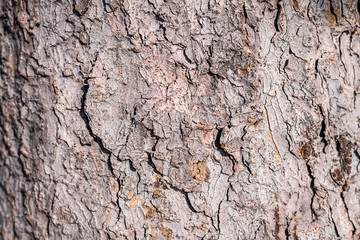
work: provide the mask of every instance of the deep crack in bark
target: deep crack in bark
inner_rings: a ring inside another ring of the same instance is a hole
[[[98,145],[100,147],[101,151],[108,155],[107,164],[110,171],[113,177],[116,177],[116,173],[115,175],[114,170],[111,163],[111,156],[113,153],[104,146],[102,139],[95,135],[92,130],[90,124],[90,120],[85,110],[85,106],[87,93],[89,88],[88,79],[87,77],[84,81],[84,84],[82,88],[83,94],[82,98],[81,99],[81,104],[80,115],[84,121],[86,125],[86,127],[89,133],[94,140]]]
[[[347,216],[349,221],[351,222],[353,230],[352,232],[352,236],[355,236],[356,228],[353,222],[350,217],[349,210],[345,200],[344,193],[346,190],[347,186],[346,184],[342,186],[342,190],[340,194],[340,196],[346,210]]]
[[[335,233],[338,239],[340,238],[340,235],[338,230],[337,227],[336,223],[332,215],[333,213],[333,211],[330,205],[329,206],[331,218],[332,223],[333,223]]]
[[[309,163],[310,160],[307,160],[306,163],[306,165],[309,177],[310,177],[310,188],[312,192],[311,202],[310,205],[312,216],[313,217],[315,217],[317,219],[318,216],[313,206],[314,200],[316,193],[315,180],[315,178],[312,172],[311,167]]]
[[[224,156],[230,159],[232,163],[232,174],[234,174],[236,172],[235,167],[236,161],[233,155],[232,155],[225,150],[221,145],[220,141],[222,132],[223,132],[223,128],[219,128],[217,132],[216,137],[214,144],[215,146],[222,156]]]
[[[326,121],[326,117],[325,115],[322,107],[320,106],[322,105],[318,105],[320,112],[320,113],[322,116],[321,127],[319,135],[321,139],[321,141],[324,145],[323,149],[323,153],[327,153],[325,152],[326,150],[327,145],[328,147],[328,143],[326,139],[326,124],[325,119]]]

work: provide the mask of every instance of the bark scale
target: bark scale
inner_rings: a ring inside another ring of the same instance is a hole
[[[174,1],[152,0],[52,0],[0,1],[0,94],[1,100],[0,123],[0,239],[360,239],[360,185],[359,172],[360,150],[360,55],[359,2],[343,0],[312,1],[308,0],[237,1],[223,0],[192,0]]]

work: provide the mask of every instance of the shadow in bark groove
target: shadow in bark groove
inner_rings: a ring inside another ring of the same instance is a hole
[[[102,139],[95,135],[92,130],[90,126],[90,120],[87,114],[86,113],[85,108],[86,96],[89,88],[88,79],[85,79],[84,84],[81,90],[83,91],[83,95],[81,100],[81,104],[80,115],[84,121],[86,125],[87,130],[88,130],[90,135],[93,137],[94,141],[98,144],[102,151],[103,152],[107,154],[112,154],[112,152],[106,148],[105,147],[102,141]]]
[[[313,172],[309,163],[310,160],[307,160],[306,163],[307,170],[311,181],[310,182],[310,188],[312,192],[311,202],[310,204],[311,212],[313,216],[316,220],[318,217],[318,216],[316,212],[313,207],[314,203],[314,199],[316,194],[315,180],[315,178],[313,174]]]
[[[221,136],[222,133],[224,129],[223,128],[219,128],[218,131],[216,135],[216,138],[214,144],[216,148],[220,153],[222,156],[227,157],[232,161],[232,167],[233,175],[236,172],[235,167],[235,161],[234,157],[230,154],[222,147],[220,142]]]

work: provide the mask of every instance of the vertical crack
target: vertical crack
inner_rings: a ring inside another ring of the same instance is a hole
[[[48,214],[47,215],[48,220],[46,228],[46,231],[49,238],[50,238],[50,227],[52,220],[50,215],[54,208],[55,198],[55,191],[54,194],[52,198],[51,206]]]
[[[279,165],[281,162],[281,160],[279,151],[274,139],[271,128],[270,123],[268,112],[266,105],[267,98],[266,98],[264,106],[266,116],[266,120],[268,127],[270,138],[274,148],[275,152],[276,161]]]
[[[117,180],[118,185],[117,200],[116,204],[118,208],[119,211],[117,217],[117,221],[120,221],[121,215],[122,210],[120,206],[120,202],[122,187],[121,189],[122,183],[122,182],[120,178],[115,179]]]
[[[99,146],[103,152],[107,154],[111,154],[112,152],[106,148],[105,147],[102,141],[102,139],[95,135],[92,130],[90,124],[90,120],[85,110],[85,108],[86,96],[89,88],[88,79],[90,78],[88,78],[84,80],[84,84],[82,88],[83,94],[81,101],[81,104],[80,115],[84,121],[87,129],[94,140]]]
[[[249,163],[245,160],[243,154],[241,158],[242,160],[242,162],[245,167],[249,173],[249,182],[250,180],[250,175],[252,175],[252,172],[250,168]]]
[[[342,50],[341,43],[341,39],[343,35],[343,34],[347,34],[348,36],[349,32],[347,31],[342,31],[342,32],[339,37],[338,40],[339,57],[340,61],[344,68],[345,72],[346,75],[347,73],[347,68],[343,60],[343,55],[344,55]]]
[[[324,112],[321,106],[322,105],[318,105],[319,107],[320,113],[322,116],[321,129],[319,135],[321,139],[321,141],[324,145],[323,149],[323,153],[325,153],[326,149],[326,148],[328,145],[328,143],[326,139],[326,124],[325,120],[326,118],[324,114]]]
[[[279,23],[278,24],[279,20],[279,19],[281,12],[281,6],[280,4],[281,0],[278,0],[277,3],[276,9],[277,7],[277,13],[274,21],[274,25],[276,30],[276,32],[280,32]]]
[[[112,152],[105,147],[103,143],[102,139],[95,135],[92,130],[90,124],[90,120],[85,110],[86,97],[88,92],[89,86],[88,81],[89,77],[84,80],[84,84],[81,90],[83,91],[83,95],[81,99],[81,104],[80,115],[84,121],[87,129],[89,133],[94,140],[98,145],[103,153],[108,154],[107,163],[109,169],[113,177],[117,177],[112,166],[111,159]]]
[[[360,160],[360,155],[357,150],[354,150],[354,154],[358,159],[358,163],[356,167],[357,171],[358,172],[359,172]]]
[[[235,167],[236,160],[235,160],[234,156],[230,154],[222,147],[220,142],[221,136],[222,133],[224,128],[219,128],[217,132],[214,144],[215,146],[222,156],[228,157],[231,160],[232,164],[232,170],[233,174],[236,172]]]
[[[223,201],[223,200],[219,203],[217,213],[217,224],[219,235],[220,236],[221,235],[220,220],[220,215],[221,205]]]
[[[195,213],[199,213],[192,205],[187,192],[185,190],[181,189],[178,188],[170,184],[169,183],[170,188],[174,190],[183,194],[186,202],[190,210]],[[148,151],[147,156],[148,154],[148,160],[147,162],[151,168],[152,168],[154,172],[158,174],[162,177],[164,177],[164,174],[159,171],[156,167],[156,166],[152,160],[151,152],[150,154]],[[155,148],[155,147],[156,146],[152,147]],[[155,150],[154,148],[153,150]]]
[[[330,0],[329,3],[330,8],[330,12],[335,18],[336,23],[338,23],[338,18],[337,14],[336,14],[332,4],[332,1]]]
[[[190,200],[187,192],[183,191],[183,193],[185,197],[186,202],[191,211],[196,212],[194,213],[199,213],[199,211],[198,211],[193,207],[191,202]]]
[[[314,200],[316,193],[315,180],[315,178],[311,169],[311,167],[309,163],[310,160],[308,160],[306,161],[306,165],[308,173],[308,174],[311,180],[310,183],[310,187],[312,191],[312,194],[310,206],[312,215],[312,217],[315,217],[317,219],[318,216],[313,206]]]
[[[173,186],[170,184],[169,183],[170,188],[177,192],[179,192],[183,194],[185,198],[185,200],[190,210],[195,213],[200,213],[200,212],[196,210],[192,204],[188,195],[189,193],[182,189],[176,188],[178,187]]]
[[[356,231],[356,228],[353,222],[350,217],[349,212],[349,210],[345,200],[344,192],[346,191],[348,187],[346,183],[343,187],[342,185],[342,190],[340,194],[341,199],[343,203],[347,213],[348,219],[351,222],[353,230],[352,232],[352,236],[354,236]]]
[[[337,237],[338,240],[340,237],[340,235],[338,231],[336,223],[333,217],[333,214],[331,206],[329,204],[329,207],[331,215],[331,220],[333,224],[335,233]]]
[[[289,240],[290,239],[290,235],[289,231],[290,225],[288,221],[287,222],[287,226],[285,230],[286,240]]]
[[[243,10],[245,21],[246,24],[248,17],[245,5],[245,2],[243,5]]]
[[[155,164],[154,163],[152,159],[152,155],[151,157],[152,154],[148,152],[147,154],[148,156],[148,160],[147,162],[149,166],[153,169],[153,171],[163,177],[164,176],[162,172],[161,172],[157,169]]]

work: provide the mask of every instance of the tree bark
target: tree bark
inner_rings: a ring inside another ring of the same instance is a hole
[[[2,0],[0,4],[0,92],[1,100],[0,123],[0,239],[360,239],[360,179],[359,174],[360,152],[360,2],[348,0],[249,0],[73,0]]]

